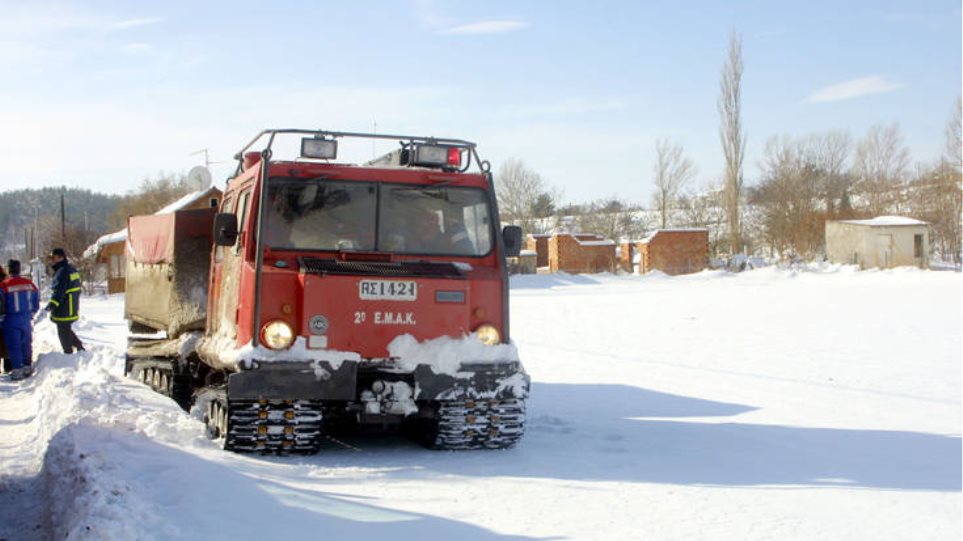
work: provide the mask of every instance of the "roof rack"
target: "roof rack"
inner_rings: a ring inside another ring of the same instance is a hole
[[[468,153],[468,158],[464,166],[457,171],[464,172],[471,166],[472,158],[482,172],[490,172],[490,162],[481,160],[478,156],[475,143],[460,139],[429,137],[405,135],[356,132],[344,132],[321,130],[299,129],[264,129],[237,153],[234,157],[238,162],[235,176],[241,173],[243,169],[243,157],[258,141],[267,136],[267,143],[260,151],[261,156],[269,160],[271,156],[274,141],[277,135],[300,135],[334,139],[347,138],[393,140],[398,141],[403,150],[417,144],[431,145],[440,145],[465,149]],[[386,163],[385,158],[398,151],[394,151],[388,155],[369,161],[369,165]]]

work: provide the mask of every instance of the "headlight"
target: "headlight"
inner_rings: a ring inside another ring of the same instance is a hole
[[[500,333],[493,325],[485,324],[479,327],[475,330],[475,334],[481,342],[487,345],[496,345],[500,343]]]
[[[291,326],[283,321],[277,320],[268,323],[263,326],[261,332],[261,341],[268,347],[275,350],[282,350],[291,346],[294,341],[295,336]]]

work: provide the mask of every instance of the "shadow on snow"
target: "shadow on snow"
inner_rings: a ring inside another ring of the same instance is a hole
[[[457,539],[465,541],[518,541],[536,538],[500,534],[472,525],[441,517],[384,508],[352,498],[308,488],[294,487],[247,476],[236,470],[164,444],[127,429],[85,421],[64,428],[53,437],[45,457],[44,476],[50,491],[53,534],[100,538],[102,528],[117,538],[197,539],[207,536],[220,539],[275,539],[313,535],[326,539]]]
[[[360,437],[350,441],[362,452],[332,447],[311,461],[327,467],[383,467],[393,470],[385,475],[412,476],[416,470],[466,476],[504,476],[594,481],[616,481],[692,485],[753,486],[853,487],[904,490],[961,491],[961,438],[914,432],[797,427],[697,420],[677,420],[686,417],[727,417],[750,411],[753,407],[684,397],[620,385],[534,384],[529,408],[526,436],[515,448],[501,451],[435,452],[423,450],[397,438]]]

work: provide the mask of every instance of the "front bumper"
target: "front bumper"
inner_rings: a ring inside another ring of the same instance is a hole
[[[228,399],[233,400],[353,400],[356,394],[357,378],[357,361],[343,361],[336,369],[329,361],[273,361],[261,363],[255,362],[251,369],[239,371],[230,375],[228,379]]]
[[[358,378],[359,363],[355,361],[343,361],[336,367],[327,361],[273,361],[264,363],[253,362],[251,368],[233,373],[228,377],[228,399],[233,400],[310,400],[355,401],[365,389],[359,388],[359,380],[370,381],[375,376],[369,367],[364,378]],[[530,391],[530,378],[518,360],[505,362],[463,363],[457,374],[436,373],[431,365],[419,364],[412,373],[401,373],[387,366],[373,372],[385,374],[385,379],[407,381],[413,384],[415,401],[477,399],[525,399]]]
[[[527,398],[530,388],[530,378],[519,361],[492,363],[463,363],[459,372],[455,375],[437,373],[428,365],[420,365],[414,370],[415,400],[457,400],[469,398],[492,399]]]

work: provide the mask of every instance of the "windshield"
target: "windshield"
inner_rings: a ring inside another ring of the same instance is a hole
[[[487,193],[477,188],[449,187],[426,187],[370,182],[351,182],[286,178],[271,178],[268,185],[265,238],[268,245],[276,249],[324,251],[346,250],[361,251],[379,251],[410,254],[482,256],[492,249],[491,223]]]

